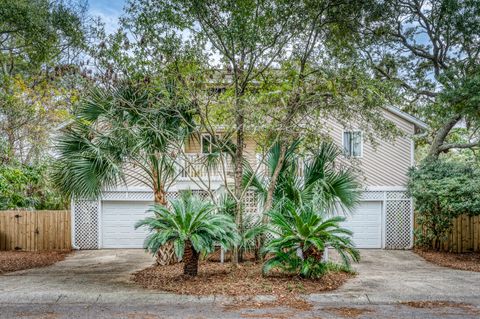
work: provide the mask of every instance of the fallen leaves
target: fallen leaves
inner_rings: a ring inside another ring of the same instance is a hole
[[[372,310],[365,308],[344,307],[330,307],[326,308],[323,308],[322,310],[333,313],[338,316],[340,316],[346,318],[356,318],[364,314],[373,312],[372,311]]]
[[[433,263],[440,266],[456,269],[469,271],[480,272],[480,253],[454,253],[433,251],[421,250],[415,250],[415,252],[429,262]]]
[[[180,294],[199,295],[220,295],[239,296],[272,295],[280,296],[285,295],[320,292],[334,290],[338,288],[354,275],[344,272],[332,272],[319,279],[306,279],[294,276],[287,276],[277,273],[267,276],[262,276],[261,263],[247,262],[236,265],[204,261],[200,263],[198,276],[194,277],[183,276],[183,263],[166,266],[153,266],[140,271],[133,275],[133,280],[146,288],[167,291]]]
[[[51,265],[55,263],[64,259],[69,252],[70,251],[57,251],[35,252],[13,251],[0,251],[0,274],[3,273],[33,268],[43,267]]]

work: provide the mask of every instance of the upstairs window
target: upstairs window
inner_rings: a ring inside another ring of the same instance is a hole
[[[344,131],[343,136],[343,144],[344,152],[347,157],[362,157],[363,155],[363,149],[362,132],[358,131]]]
[[[216,145],[213,145],[216,143],[216,139],[218,142],[219,136],[217,135],[216,134],[214,138],[211,134],[202,134],[201,139],[201,149],[203,154],[209,154],[215,152],[217,149]]]

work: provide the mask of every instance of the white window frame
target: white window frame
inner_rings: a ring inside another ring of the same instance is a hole
[[[363,131],[354,129],[350,129],[352,130],[343,130],[342,135],[342,150],[345,156],[345,157],[350,158],[355,158],[355,159],[359,158],[363,158],[364,152],[364,147],[363,149],[364,142],[363,144],[364,136]],[[360,155],[350,155],[346,154],[345,149],[345,133],[360,133]]]
[[[212,152],[212,145],[211,141],[212,135],[207,133],[202,133],[200,136],[200,153],[203,154],[211,154]],[[203,142],[204,137],[208,137],[210,140],[210,148],[209,153],[204,153]],[[220,137],[220,135],[218,134],[214,134],[215,138],[219,139]]]

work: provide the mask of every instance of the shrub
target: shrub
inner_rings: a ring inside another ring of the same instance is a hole
[[[417,222],[419,227],[416,231],[416,245],[427,248],[437,248],[440,241],[445,239],[452,225],[452,220],[462,214],[476,215],[480,215],[480,169],[476,166],[463,162],[449,161],[441,159],[422,163],[419,167],[411,170],[409,176],[408,190],[415,201],[415,207]]]
[[[272,229],[275,239],[271,240],[264,248],[265,253],[273,256],[265,262],[263,269],[264,273],[276,268],[289,273],[297,274],[303,277],[316,278],[323,276],[328,270],[330,264],[323,262],[323,254],[327,246],[333,247],[340,255],[344,265],[348,268],[351,261],[359,261],[359,252],[355,249],[351,238],[352,232],[339,226],[345,220],[344,216],[335,216],[327,218],[323,212],[315,211],[312,205],[302,206],[300,207],[287,200],[279,209],[274,209],[269,213]]]
[[[68,205],[67,199],[58,192],[50,182],[47,165],[28,165],[15,163],[0,165],[0,210],[25,208],[36,209],[65,209]]]

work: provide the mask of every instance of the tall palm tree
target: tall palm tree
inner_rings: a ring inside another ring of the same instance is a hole
[[[80,102],[73,122],[62,133],[57,142],[58,159],[55,167],[54,178],[59,187],[69,195],[81,198],[97,198],[103,190],[124,184],[127,179],[136,180],[153,190],[155,204],[167,205],[166,192],[179,173],[175,168],[176,151],[188,136],[192,116],[190,105],[176,95],[175,88],[169,83],[162,85],[155,85],[129,80],[121,81],[116,87],[98,87],[91,90]],[[169,263],[173,260],[164,260],[160,263]]]
[[[184,263],[184,275],[196,276],[198,272],[198,262],[200,253],[208,253],[212,252],[216,243],[220,244],[223,249],[228,249],[239,242],[239,238],[237,233],[235,224],[231,217],[225,214],[215,212],[215,206],[209,202],[206,202],[185,192],[180,199],[171,201],[171,210],[164,206],[156,205],[150,211],[154,213],[154,217],[149,217],[137,223],[135,227],[147,227],[151,232],[146,241],[146,246],[149,251],[155,254],[160,247],[168,243],[172,243],[175,248],[175,253],[179,260],[183,259]]]

